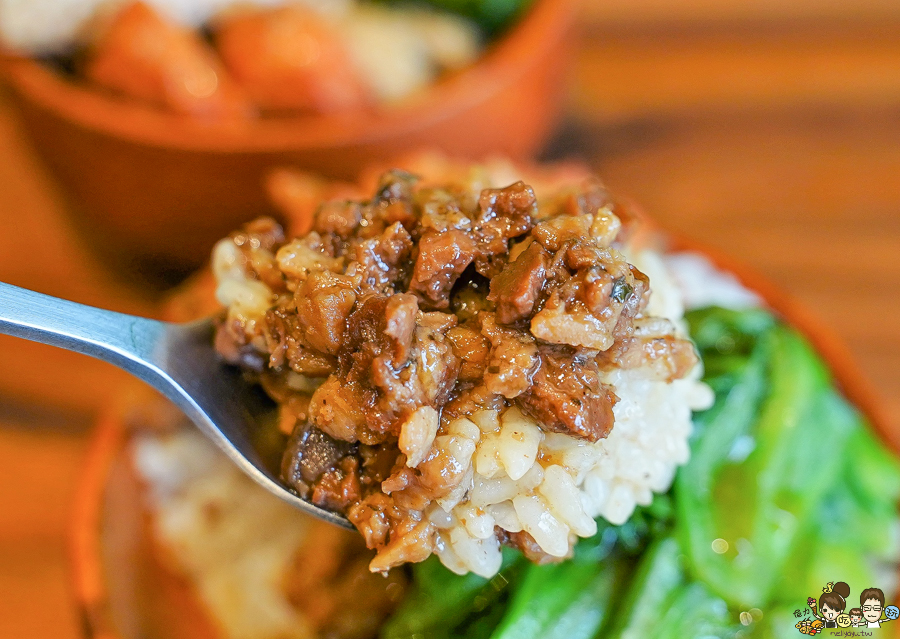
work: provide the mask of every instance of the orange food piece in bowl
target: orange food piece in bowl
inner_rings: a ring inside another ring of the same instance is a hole
[[[261,108],[273,110],[295,110],[324,114],[363,108],[370,100],[369,91],[356,69],[335,28],[312,11],[300,6],[286,6],[272,9],[246,9],[222,17],[215,26],[215,38],[219,52],[228,69]]]
[[[211,117],[246,117],[252,115],[253,107],[242,91],[228,75],[212,48],[194,31],[171,22],[142,2],[134,2],[119,10],[99,33],[90,50],[85,68],[85,75],[92,82],[120,93],[184,114]]]

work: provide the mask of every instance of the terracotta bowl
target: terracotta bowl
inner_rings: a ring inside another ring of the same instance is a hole
[[[131,465],[126,432],[118,410],[111,408],[99,421],[92,441],[85,471],[80,484],[73,522],[70,548],[76,597],[89,636],[100,639],[216,639],[219,635],[194,594],[190,585],[165,568],[151,538],[148,515],[142,508],[140,483]],[[808,338],[827,362],[844,395],[865,413],[884,442],[896,453],[900,453],[900,433],[889,430],[882,405],[847,350],[831,331],[800,305],[761,276],[728,258],[675,238],[671,243],[674,250],[698,250],[706,254],[720,269],[734,273],[746,287],[757,292],[773,309]],[[900,636],[899,628],[892,636]]]
[[[58,179],[95,247],[173,270],[187,271],[205,260],[213,243],[243,222],[261,214],[276,214],[265,196],[263,176],[274,166],[287,164],[336,178],[352,179],[362,167],[417,148],[433,147],[453,155],[476,159],[494,153],[520,159],[532,155],[545,142],[560,106],[570,33],[579,0],[536,0],[532,9],[473,66],[443,80],[421,94],[390,110],[341,117],[269,118],[237,125],[212,125],[120,99],[69,81],[33,59],[6,56],[0,59],[0,74],[6,81],[34,147]]]

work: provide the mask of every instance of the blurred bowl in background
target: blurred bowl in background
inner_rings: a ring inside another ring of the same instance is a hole
[[[475,64],[438,82],[420,94],[381,112],[328,116],[273,117],[240,123],[207,123],[114,97],[68,79],[33,59],[7,55],[0,60],[0,69],[34,147],[64,188],[79,223],[93,247],[110,256],[138,262],[168,272],[185,272],[205,262],[212,244],[241,223],[262,214],[276,214],[265,193],[264,176],[275,166],[287,164],[335,178],[352,179],[362,167],[418,148],[433,147],[455,156],[476,158],[495,153],[521,159],[535,153],[546,140],[561,105],[569,39],[579,0],[536,0],[531,8],[508,32],[492,43]]]
[[[164,567],[152,535],[149,514],[143,503],[143,488],[131,461],[131,456],[122,420],[116,411],[108,411],[98,422],[89,448],[74,507],[70,543],[74,595],[78,606],[85,637],[93,639],[120,639],[142,637],[149,639],[215,639],[217,635],[214,624],[201,606],[192,585]]]

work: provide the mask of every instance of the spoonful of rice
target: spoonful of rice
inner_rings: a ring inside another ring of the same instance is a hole
[[[264,400],[242,377],[239,371],[223,363],[213,348],[214,327],[211,318],[186,324],[174,324],[112,312],[45,295],[0,282],[0,333],[22,338],[85,354],[116,365],[155,388],[175,404],[246,474],[269,492],[308,514],[347,528],[352,527],[343,516],[313,505],[286,489],[266,466],[253,444],[252,429],[265,408]]]

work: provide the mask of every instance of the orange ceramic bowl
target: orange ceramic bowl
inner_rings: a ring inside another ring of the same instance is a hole
[[[99,639],[220,639],[215,626],[192,591],[192,585],[165,568],[151,536],[148,513],[141,508],[141,486],[130,460],[126,430],[118,410],[111,408],[99,419],[79,488],[72,529],[70,549],[75,593],[89,636]],[[826,361],[844,395],[866,415],[885,444],[900,455],[900,433],[888,429],[883,407],[846,349],[833,333],[800,305],[759,275],[723,256],[701,250],[721,269],[735,274],[746,287],[758,293],[771,308],[808,338]],[[694,244],[674,239],[671,244],[673,250],[699,250]],[[892,636],[900,636],[900,628]]]
[[[523,159],[537,151],[548,136],[561,104],[567,49],[579,0],[536,0],[528,13],[472,66],[445,79],[399,106],[379,112],[333,117],[266,118],[241,124],[213,125],[110,96],[64,78],[32,59],[7,56],[0,60],[0,68],[36,150],[60,181],[94,246],[172,270],[187,270],[204,262],[213,243],[245,221],[261,214],[275,214],[263,191],[264,175],[274,166],[286,164],[336,178],[352,179],[362,167],[418,148],[433,147],[452,155],[476,159],[492,153]]]

